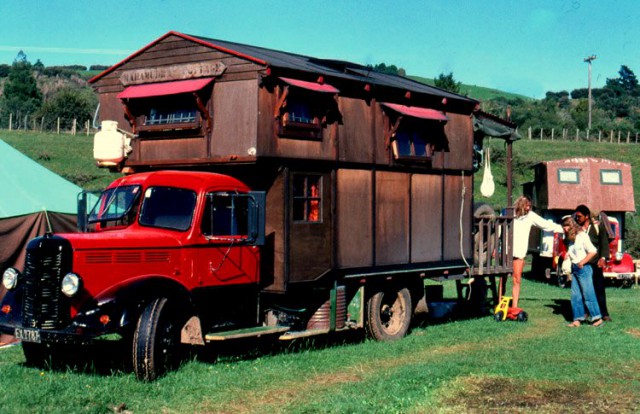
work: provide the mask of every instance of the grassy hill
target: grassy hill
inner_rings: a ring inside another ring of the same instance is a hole
[[[462,83],[460,86],[460,94],[470,97],[477,100],[484,101],[501,97],[506,98],[519,98],[525,100],[532,100],[533,98],[522,95],[485,87],[475,85],[471,85]],[[434,79],[417,76],[407,76],[411,79],[431,86],[435,85]]]

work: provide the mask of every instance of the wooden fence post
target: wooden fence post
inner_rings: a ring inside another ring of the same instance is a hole
[[[554,128],[552,128],[551,131],[551,139],[553,142],[554,138]]]
[[[57,133],[59,136],[60,132],[60,119],[58,116],[57,121]]]
[[[598,142],[601,142],[602,134],[602,130],[599,130],[598,137]]]
[[[86,126],[86,136],[89,136],[90,128],[90,122],[88,119],[85,124]]]
[[[543,138],[543,128],[541,128],[540,131],[540,140],[544,139]]]
[[[578,141],[579,139],[579,130],[577,127],[576,132],[576,136],[575,140]]]
[[[9,120],[9,131],[13,130],[12,129],[12,115],[14,114],[10,113]]]
[[[610,143],[613,143],[613,130],[611,130],[610,133]]]
[[[40,130],[40,132],[43,132],[44,118],[43,116],[41,119]]]
[[[529,127],[528,130],[528,139],[531,140],[532,138],[532,127]]]
[[[77,120],[74,118],[72,122],[72,131],[71,131],[73,136],[77,135],[76,134],[77,124]]]
[[[619,145],[621,136],[621,132],[619,129],[618,132],[618,138],[617,140]]]
[[[630,131],[628,131],[626,141],[627,144],[631,143],[630,142]]]
[[[28,115],[25,115],[24,120],[23,126],[23,130],[26,131],[27,129],[28,119]]]

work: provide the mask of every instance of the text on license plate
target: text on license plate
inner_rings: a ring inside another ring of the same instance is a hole
[[[15,337],[25,342],[30,342],[39,343],[41,342],[40,333],[38,330],[33,329],[19,328],[15,328]]]

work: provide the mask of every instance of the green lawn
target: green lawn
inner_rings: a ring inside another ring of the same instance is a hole
[[[640,319],[638,312],[640,289],[608,288],[608,303],[614,321],[599,328],[584,326],[577,329],[566,328],[570,291],[525,279],[521,305],[529,314],[529,322],[495,322],[491,316],[472,319],[455,319],[437,323],[426,321],[417,325],[406,339],[391,343],[379,343],[338,336],[330,341],[305,342],[274,350],[266,344],[237,343],[217,353],[217,360],[212,362],[193,360],[154,383],[138,383],[132,373],[114,368],[97,359],[93,366],[103,366],[100,370],[63,369],[58,371],[44,371],[24,366],[20,346],[0,351],[0,369],[4,391],[0,396],[2,412],[96,413],[117,411],[139,413],[223,412],[228,413],[374,413],[543,412],[636,412],[640,404]],[[453,282],[445,282],[446,297],[453,293]]]

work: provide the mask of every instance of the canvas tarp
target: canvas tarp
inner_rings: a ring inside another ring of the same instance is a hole
[[[83,189],[50,171],[4,142],[0,139],[0,272],[10,266],[14,266],[22,270],[24,261],[24,249],[31,238],[42,235],[47,231],[58,232],[70,232],[76,230],[76,222],[77,196]]]

